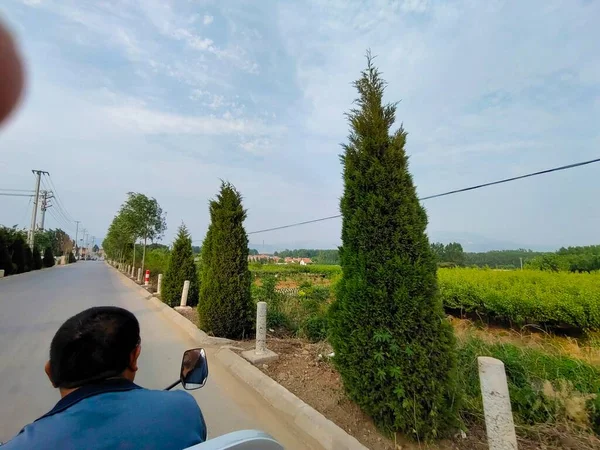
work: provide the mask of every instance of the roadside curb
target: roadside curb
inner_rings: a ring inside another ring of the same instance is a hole
[[[119,270],[109,265],[122,274],[137,287],[140,295],[151,302],[154,308],[160,311],[170,320],[180,327],[193,339],[200,344],[221,346],[215,355],[231,374],[249,386],[261,396],[274,408],[282,414],[302,432],[316,441],[326,450],[369,450],[355,438],[271,378],[233,351],[238,343],[227,339],[212,337],[198,328],[186,318],[171,308]]]
[[[355,438],[300,399],[229,348],[223,347],[215,354],[220,361],[231,373],[257,391],[268,403],[287,417],[303,432],[314,439],[327,450],[369,450]]]
[[[170,320],[183,329],[189,336],[200,344],[215,346],[230,345],[235,344],[235,341],[222,338],[209,336],[207,333],[197,327],[186,318],[164,303],[153,294],[140,285],[135,281],[119,270],[113,267],[118,272],[124,276],[128,280],[133,283],[142,297],[150,302],[153,306]]]
[[[73,264],[72,262],[71,264],[67,264],[63,265],[55,264],[54,266],[50,267],[45,267],[41,269],[35,270],[31,270],[28,272],[24,272],[16,274],[6,275],[4,277],[0,278],[0,280],[11,279],[21,276],[22,276],[35,273],[41,273],[45,271],[52,270],[61,267],[67,267]]]

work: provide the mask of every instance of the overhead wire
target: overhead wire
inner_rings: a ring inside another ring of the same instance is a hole
[[[474,190],[527,178],[578,167],[600,162],[600,158],[597,158],[585,161],[543,170],[518,176],[503,179],[495,181],[453,190],[420,198],[419,200],[422,201],[450,195]],[[268,232],[309,224],[325,221],[341,217],[341,214],[337,214],[331,216],[310,220],[259,230],[247,233],[248,235]]]
[[[62,202],[57,189],[50,175],[46,175],[47,178],[50,183],[53,192],[57,203],[62,212],[69,221],[74,222],[75,222],[75,220],[67,210],[64,206],[63,202]]]

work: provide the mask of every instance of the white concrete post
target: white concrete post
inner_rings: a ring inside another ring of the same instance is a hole
[[[255,353],[259,355],[267,353],[266,342],[266,330],[267,308],[267,303],[262,301],[257,303],[256,333],[256,342]]]
[[[0,272],[0,278],[3,278],[5,274],[5,270],[3,269],[1,269]]]
[[[157,294],[160,295],[161,293],[162,278],[162,274],[160,274],[158,275],[157,288]]]
[[[133,278],[135,275],[135,265],[132,265],[130,276]]]
[[[142,271],[141,267],[138,268],[137,277],[137,282],[140,283],[141,283],[141,269]]]
[[[504,364],[500,360],[489,357],[478,357],[479,373],[489,450],[517,450],[517,443]]]
[[[187,305],[187,301],[189,290],[190,285],[190,281],[186,280],[184,283],[181,299],[180,306],[182,307],[186,307]]]

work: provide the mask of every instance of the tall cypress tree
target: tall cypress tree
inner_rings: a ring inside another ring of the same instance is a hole
[[[437,289],[436,262],[426,234],[427,214],[419,202],[408,166],[408,159],[405,151],[406,133],[402,127],[390,135],[390,129],[395,121],[396,104],[382,104],[382,98],[386,84],[373,64],[371,54],[367,54],[367,67],[354,85],[358,91],[357,107],[348,114],[351,131],[341,159],[343,165],[344,191],[341,201],[342,225],[342,244],[340,254],[343,276],[338,286],[337,298],[330,310],[330,339],[335,352],[335,361],[349,396],[384,429],[398,431],[419,439],[439,437],[447,432],[456,424],[457,416],[455,339],[450,325],[445,318]]]
[[[24,240],[21,236],[16,236],[12,244],[12,262],[16,267],[13,273],[21,273],[25,272],[26,261],[25,258],[25,250],[26,244]]]
[[[13,266],[12,259],[10,254],[5,240],[0,236],[0,269],[4,270],[6,276],[12,274],[13,270]]]
[[[28,272],[34,269],[34,261],[33,254],[31,249],[27,244],[24,248],[24,259],[25,263],[24,272]]]
[[[246,219],[246,212],[243,208],[241,194],[229,183],[223,182],[216,199],[210,202],[210,212],[211,222],[202,247],[202,256],[200,294],[198,309],[201,329],[220,337],[237,338],[247,336],[252,331],[253,304],[250,293],[251,277],[248,267],[248,238],[242,222]]]
[[[196,306],[198,303],[198,280],[192,248],[192,242],[191,237],[184,223],[178,228],[178,233],[171,252],[168,265],[161,288],[161,297],[162,301],[172,307],[180,305],[182,291],[185,280],[190,280],[190,287],[188,293],[187,306]]]

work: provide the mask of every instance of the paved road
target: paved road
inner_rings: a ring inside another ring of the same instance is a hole
[[[0,442],[5,441],[18,432],[23,425],[34,420],[52,408],[59,397],[58,392],[52,388],[42,368],[48,357],[49,344],[56,330],[67,318],[84,309],[96,305],[114,305],[127,308],[139,318],[142,334],[142,350],[136,383],[148,388],[161,389],[177,379],[182,353],[185,349],[196,346],[189,336],[181,331],[140,296],[123,276],[102,262],[87,261],[71,265],[0,279]],[[203,411],[211,438],[238,429],[261,429],[273,435],[288,449],[310,448],[301,435],[269,408],[265,401],[233,376],[212,357],[215,349],[208,349],[210,374],[207,386],[193,393]]]

